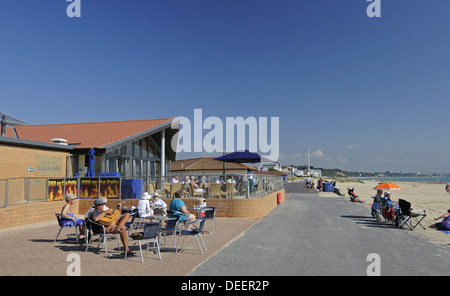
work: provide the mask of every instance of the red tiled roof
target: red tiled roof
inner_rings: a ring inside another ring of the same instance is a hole
[[[56,138],[62,138],[67,140],[69,145],[74,144],[79,144],[75,148],[79,149],[88,148],[99,148],[145,131],[170,121],[174,118],[165,118],[161,119],[134,120],[126,121],[97,122],[85,123],[59,124],[16,126],[15,128],[19,139],[22,139],[34,141],[52,143],[51,139]]]

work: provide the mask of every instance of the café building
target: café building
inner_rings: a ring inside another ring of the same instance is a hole
[[[89,151],[92,147],[95,152],[95,175],[101,172],[108,173],[118,173],[125,177],[153,177],[167,174],[170,165],[170,161],[175,160],[176,152],[172,150],[171,143],[172,137],[177,136],[178,128],[172,129],[171,125],[173,118],[152,119],[121,121],[74,123],[64,124],[32,125],[20,121],[6,120],[3,115],[0,143],[2,173],[0,179],[20,177],[52,176],[61,177],[86,176],[88,169]]]

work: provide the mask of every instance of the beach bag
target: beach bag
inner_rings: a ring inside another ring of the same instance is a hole
[[[382,216],[388,220],[392,220],[394,218],[395,214],[395,212],[393,208],[391,207],[387,207],[385,208],[384,208],[382,212]]]

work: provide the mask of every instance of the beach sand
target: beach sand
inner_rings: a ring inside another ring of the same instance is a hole
[[[419,224],[414,230],[414,232],[420,233],[434,242],[448,244],[450,243],[450,234],[446,234],[437,230],[428,228],[429,225],[443,220],[434,221],[433,219],[446,213],[450,206],[450,194],[446,193],[445,188],[446,184],[427,183],[417,182],[392,182],[402,187],[402,190],[391,190],[391,199],[397,202],[399,198],[410,202],[413,209],[418,210],[425,209],[427,215],[421,223],[426,229],[425,231]],[[365,183],[353,182],[341,182],[337,181],[336,187],[338,187],[341,194],[345,194],[345,197],[340,197],[336,194],[331,192],[319,192],[319,196],[323,197],[338,198],[343,198],[350,200],[347,192],[347,188],[354,188],[354,192],[358,195],[359,198],[367,202],[361,205],[367,207],[367,216],[371,215],[370,207],[376,192],[373,188],[380,183],[377,181],[362,181]],[[409,228],[404,227],[405,231]],[[317,180],[313,181],[317,184]]]

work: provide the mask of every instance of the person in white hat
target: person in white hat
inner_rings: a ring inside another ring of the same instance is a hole
[[[144,193],[138,203],[138,213],[140,218],[145,218],[153,216],[153,211],[150,206],[149,201],[151,197],[148,193],[149,192],[144,192]]]
[[[150,203],[151,206],[154,211],[154,214],[160,214],[163,216],[167,216],[167,205],[163,200],[159,199],[159,195],[156,191],[153,195],[153,199]]]

